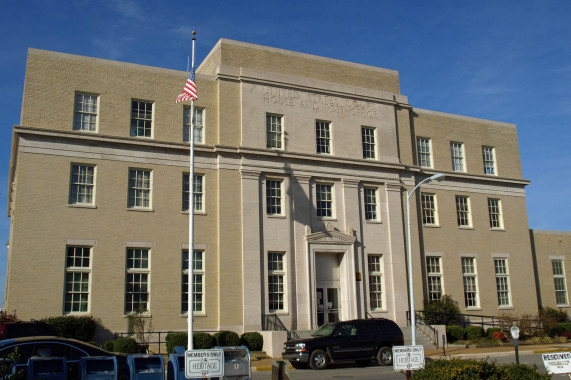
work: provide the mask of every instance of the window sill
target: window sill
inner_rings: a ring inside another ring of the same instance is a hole
[[[146,318],[152,318],[152,314],[150,313],[142,313],[138,314],[134,312],[130,312],[132,313],[125,314],[124,313],[123,318],[135,317]]]
[[[127,208],[126,211],[130,211],[147,212],[154,212],[154,210],[150,208],[147,209],[143,208]]]
[[[458,229],[461,230],[474,230],[474,228],[470,226],[458,226]]]
[[[499,305],[498,310],[514,310],[514,307],[512,306],[500,306]]]
[[[557,304],[556,307],[561,308],[568,308],[571,306],[568,304]]]
[[[265,215],[269,218],[282,219],[286,219],[286,216],[281,214],[267,214]]]
[[[289,316],[289,312],[285,311],[270,311],[269,314],[274,314],[280,316]]]
[[[466,307],[466,309],[464,310],[469,311],[479,311],[483,310],[479,307]]]
[[[382,224],[382,220],[366,220],[366,223],[373,224]]]
[[[194,211],[194,215],[206,215],[208,214],[204,211]],[[187,211],[181,211],[181,215],[182,214],[188,215],[190,213]]]
[[[503,228],[490,228],[490,231],[494,231],[505,232],[505,229]]]
[[[337,218],[333,217],[321,217],[317,216],[317,219],[321,221],[337,221]]]
[[[441,228],[441,226],[437,224],[424,224],[423,227],[428,228]]]
[[[207,317],[207,314],[204,312],[194,312],[193,315],[193,317]],[[181,313],[181,318],[185,318],[186,319],[188,318],[188,314],[187,313],[183,313],[182,315]]]
[[[75,208],[92,209],[97,209],[97,206],[90,204],[68,204],[67,206],[71,208]]]

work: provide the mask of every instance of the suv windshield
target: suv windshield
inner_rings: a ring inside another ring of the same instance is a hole
[[[337,324],[338,323],[330,323],[325,325],[320,328],[315,332],[311,335],[315,337],[328,336],[332,334]]]

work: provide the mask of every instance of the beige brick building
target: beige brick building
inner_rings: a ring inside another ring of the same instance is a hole
[[[197,70],[194,200],[195,230],[195,330],[261,331],[264,315],[277,314],[288,329],[312,329],[334,318],[388,317],[404,325],[409,307],[407,282],[406,193],[418,183],[436,173],[445,173],[445,181],[424,183],[411,198],[412,238],[416,309],[445,292],[458,301],[464,313],[487,315],[536,313],[538,308],[533,261],[525,201],[525,188],[515,125],[413,108],[401,91],[396,71],[221,39]],[[188,265],[188,139],[190,107],[173,104],[187,77],[185,72],[32,49],[29,50],[20,125],[14,127],[10,175],[9,214],[12,220],[5,306],[24,319],[66,314],[95,316],[108,332],[125,331],[130,311],[147,309],[156,331],[186,330]],[[552,283],[553,274],[538,272]]]

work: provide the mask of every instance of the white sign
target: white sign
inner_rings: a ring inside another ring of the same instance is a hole
[[[221,349],[212,349],[208,350],[187,350],[185,353],[185,376],[188,378],[201,378],[222,377],[224,374],[224,351]]]
[[[394,346],[392,350],[393,352],[393,367],[395,371],[406,370],[415,370],[424,368],[424,350],[423,346],[419,345],[411,346]]]
[[[559,353],[552,353],[542,354],[542,358],[546,369],[549,374],[560,374],[571,373],[571,353],[567,352],[563,352]]]

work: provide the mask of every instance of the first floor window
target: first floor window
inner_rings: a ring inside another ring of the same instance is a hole
[[[66,251],[65,295],[64,306],[64,313],[85,313],[89,311],[89,295],[90,271],[91,247],[68,246]]]
[[[498,306],[510,306],[509,272],[508,269],[508,260],[505,258],[495,258],[494,261],[495,272],[497,289],[498,302]]]
[[[197,312],[199,313],[204,312],[204,279],[205,275],[204,258],[204,251],[198,250],[193,251],[193,285],[192,289],[193,295],[193,312]],[[188,313],[188,290],[189,268],[189,250],[182,250],[182,278],[181,301],[181,310],[182,314]]]
[[[153,103],[149,102],[133,100],[131,110],[131,121],[130,136],[139,137],[152,137],[153,108]]]
[[[73,130],[84,131],[96,131],[97,127],[98,105],[98,96],[89,94],[77,93],[75,97],[74,117]]]
[[[151,192],[151,171],[142,169],[129,169],[129,181],[128,208],[150,208]]]
[[[417,151],[418,165],[425,167],[432,167],[431,154],[430,139],[422,137],[417,137]]]
[[[496,175],[496,169],[494,149],[493,147],[485,146],[483,146],[482,149],[483,161],[484,169],[484,173],[488,175]]]
[[[557,305],[568,305],[568,300],[566,288],[566,281],[564,265],[564,261],[558,259],[556,260],[552,260],[552,268],[553,272],[554,282],[556,301]]]
[[[462,270],[463,278],[464,290],[465,308],[473,308],[478,307],[478,295],[477,278],[475,258],[462,258]]]
[[[282,116],[276,115],[266,114],[266,124],[267,148],[282,149],[283,145],[283,135]]]
[[[383,273],[382,259],[382,255],[368,255],[368,274],[369,288],[370,310],[379,310],[383,309],[382,277]]]
[[[149,249],[127,248],[126,261],[126,277],[125,312],[126,314],[134,312],[144,312],[149,310],[149,279],[150,275],[149,258]]]
[[[268,289],[269,313],[283,311],[285,310],[285,267],[284,262],[285,254],[276,252],[268,252]]]
[[[316,152],[319,154],[331,154],[331,137],[330,124],[329,122],[317,121],[316,124]]]
[[[317,211],[317,216],[323,218],[329,218],[333,217],[333,206],[332,185],[328,184],[316,184]]]
[[[95,166],[82,164],[72,164],[71,167],[70,183],[69,204],[80,205],[92,205],[94,202],[94,188]]]
[[[437,225],[438,223],[436,204],[436,195],[428,193],[421,193],[422,212],[423,224],[426,225]]]
[[[378,220],[377,191],[377,189],[373,188],[365,187],[364,190],[365,217],[365,219],[368,221]]]
[[[490,228],[493,229],[502,229],[503,225],[501,211],[501,204],[499,199],[494,199],[488,198],[488,205],[489,212]]]
[[[441,259],[440,257],[426,257],[426,265],[428,288],[428,297],[429,301],[435,301],[439,300],[442,296],[443,292],[442,280]]]
[[[194,142],[200,144],[204,143],[204,123],[203,121],[204,109],[194,108]],[[191,112],[191,107],[183,107],[183,142],[190,142],[190,134],[191,120],[190,116]]]
[[[376,159],[375,138],[375,128],[367,127],[362,127],[362,141],[363,159]]]
[[[194,193],[193,200],[194,212],[204,212],[204,175],[200,174],[194,174],[193,189]],[[189,211],[189,196],[190,192],[189,185],[189,174],[184,172],[183,177],[182,206],[182,211]]]
[[[278,180],[266,179],[266,211],[267,215],[282,215],[282,181]]]
[[[457,219],[457,223],[459,227],[467,227],[471,226],[470,209],[469,201],[469,197],[465,196],[456,196]]]

